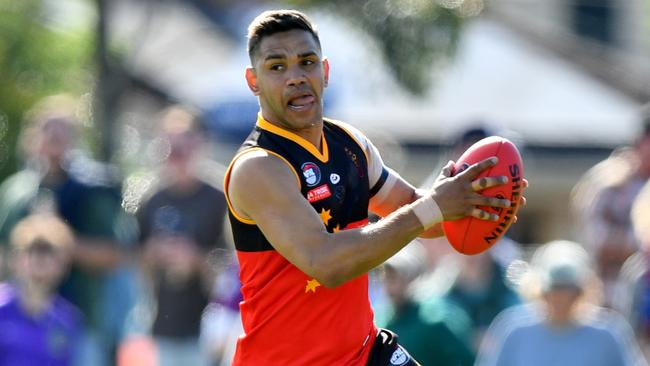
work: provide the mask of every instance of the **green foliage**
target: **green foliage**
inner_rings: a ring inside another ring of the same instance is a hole
[[[432,73],[437,64],[453,54],[464,19],[455,11],[439,6],[434,0],[367,0],[363,1],[335,0],[328,1],[320,0],[290,0],[289,4],[301,7],[306,6],[315,6],[324,7],[347,18],[360,27],[376,40],[383,54],[384,60],[389,66],[398,82],[405,88],[416,95],[422,95],[429,89]]]
[[[90,89],[92,80],[88,70],[92,60],[92,44],[89,33],[83,34],[58,31],[49,27],[42,2],[38,0],[0,0],[0,179],[4,179],[9,174],[16,170],[18,163],[15,158],[16,143],[20,130],[23,114],[42,97],[63,92],[80,95]]]

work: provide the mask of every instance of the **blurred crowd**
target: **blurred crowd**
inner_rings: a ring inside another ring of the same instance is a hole
[[[238,306],[240,299],[238,270],[229,232],[228,209],[219,179],[209,179],[200,169],[201,161],[211,157],[201,122],[190,108],[172,105],[155,116],[156,136],[164,142],[164,160],[150,172],[154,182],[135,199],[134,210],[126,209],[123,184],[115,167],[92,160],[83,145],[82,119],[74,99],[62,95],[46,98],[26,114],[20,145],[21,170],[0,184],[0,365],[141,365],[228,365],[241,328]],[[414,241],[372,273],[371,298],[379,326],[398,332],[401,344],[424,365],[604,365],[647,365],[650,350],[650,108],[640,115],[641,132],[633,145],[616,149],[609,158],[590,169],[575,186],[570,204],[579,236],[537,245],[522,245],[505,236],[486,253],[468,257],[454,252],[444,238]],[[445,158],[454,160],[472,143],[498,132],[479,125],[461,134]]]
[[[206,182],[197,171],[201,157],[205,154],[202,127],[192,110],[178,106],[163,111],[156,117],[157,135],[165,145],[165,161],[152,172],[154,183],[136,199],[137,212],[124,210],[121,182],[113,167],[91,160],[81,143],[83,130],[76,101],[68,96],[58,95],[44,99],[26,115],[19,154],[23,159],[23,169],[6,179],[0,187],[0,272],[3,283],[0,289],[0,365],[217,365],[232,342],[230,333],[235,325],[238,299],[237,269],[227,238],[226,214],[227,206],[218,182]]]

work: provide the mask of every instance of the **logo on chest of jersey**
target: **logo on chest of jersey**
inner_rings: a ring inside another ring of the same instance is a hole
[[[303,176],[308,186],[312,187],[319,183],[321,178],[321,174],[320,170],[317,165],[311,162],[307,162],[302,164],[301,168]]]
[[[335,185],[339,183],[340,179],[340,176],[338,174],[334,173],[330,174],[330,179],[331,183]]]
[[[311,190],[307,192],[307,197],[306,195],[307,200],[311,203],[319,201],[330,197],[332,194],[327,184],[324,184]]]

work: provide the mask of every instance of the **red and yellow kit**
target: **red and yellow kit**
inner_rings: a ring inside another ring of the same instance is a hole
[[[368,275],[363,275],[336,288],[326,288],[282,257],[267,240],[254,221],[238,216],[231,208],[230,216],[237,253],[240,264],[243,300],[240,306],[244,331],[238,342],[233,365],[259,366],[274,365],[355,365],[364,365],[378,330],[373,321],[373,313],[368,296]],[[384,170],[378,179],[369,180],[367,150],[355,135],[338,122],[325,119],[322,140],[322,152],[301,137],[270,123],[259,116],[256,127],[244,143],[235,159],[251,149],[263,149],[283,159],[296,174],[300,191],[320,216],[329,232],[364,226],[368,220],[368,205],[370,197],[379,190],[389,172]],[[231,169],[226,174],[226,192]]]

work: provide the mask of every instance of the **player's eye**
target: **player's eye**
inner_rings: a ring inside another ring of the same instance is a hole
[[[269,69],[273,71],[280,71],[284,70],[284,65],[282,64],[274,64],[270,65]]]
[[[310,59],[306,59],[302,60],[302,65],[305,66],[311,66],[315,64],[315,61]]]

